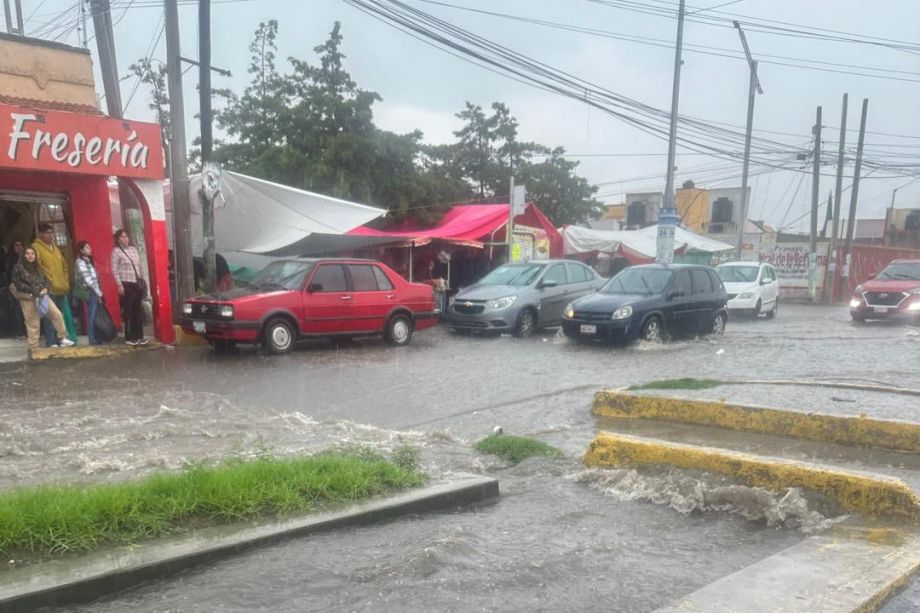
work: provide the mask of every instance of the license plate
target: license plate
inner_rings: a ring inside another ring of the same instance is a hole
[[[881,314],[886,314],[890,311],[888,307],[881,307],[877,306],[873,308],[874,312],[874,313]]]
[[[193,321],[193,328],[196,333],[202,333],[202,334],[206,332],[206,323],[203,321]]]
[[[584,325],[584,324],[580,326],[580,333],[585,334],[596,334],[598,328],[594,325]]]

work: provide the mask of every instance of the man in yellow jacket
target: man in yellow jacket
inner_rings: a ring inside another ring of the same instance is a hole
[[[48,223],[41,223],[39,227],[39,236],[31,245],[36,252],[39,265],[47,278],[50,286],[49,295],[63,315],[68,338],[75,343],[77,339],[70,304],[70,276],[67,261],[63,254],[54,242],[54,231],[52,225]],[[58,346],[59,342],[56,331],[47,319],[43,319],[44,333],[48,347]]]

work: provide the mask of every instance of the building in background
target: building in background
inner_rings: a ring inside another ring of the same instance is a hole
[[[626,212],[626,230],[632,230],[639,229],[658,224],[658,217],[662,204],[663,196],[662,192],[647,192],[645,193],[638,193],[626,194],[625,200]]]

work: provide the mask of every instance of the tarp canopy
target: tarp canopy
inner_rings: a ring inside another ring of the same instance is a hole
[[[638,260],[654,260],[657,254],[657,239],[658,227],[656,225],[633,231],[612,231],[596,230],[575,226],[565,226],[562,231],[565,245],[565,255],[594,252],[618,253],[633,261]],[[677,227],[675,231],[675,253],[689,252],[693,251],[711,253],[732,250],[732,245],[698,235],[688,230]]]
[[[353,250],[385,245],[390,246],[408,245],[405,239],[395,239],[391,237],[320,233],[312,233],[302,239],[278,249],[265,252],[252,252],[261,255],[275,257],[297,257],[339,252],[345,250]],[[413,241],[413,245],[417,246],[425,242]]]
[[[363,226],[347,232],[352,236],[363,236],[406,240],[417,246],[436,240],[457,244],[481,248],[485,242],[501,242],[505,240],[505,229],[508,222],[509,204],[485,204],[483,205],[454,205],[434,227],[424,228],[410,222],[394,230],[380,230]],[[561,257],[563,249],[562,237],[536,205],[528,204],[524,213],[515,217],[514,223],[545,230],[549,239],[552,257]]]

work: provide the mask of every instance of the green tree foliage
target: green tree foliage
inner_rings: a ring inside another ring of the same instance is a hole
[[[167,66],[161,63],[154,65],[150,58],[142,58],[128,68],[139,80],[141,84],[151,87],[151,97],[148,107],[154,111],[161,129],[161,135],[164,147],[168,147],[171,140],[171,131],[169,111],[169,96],[166,82]]]

